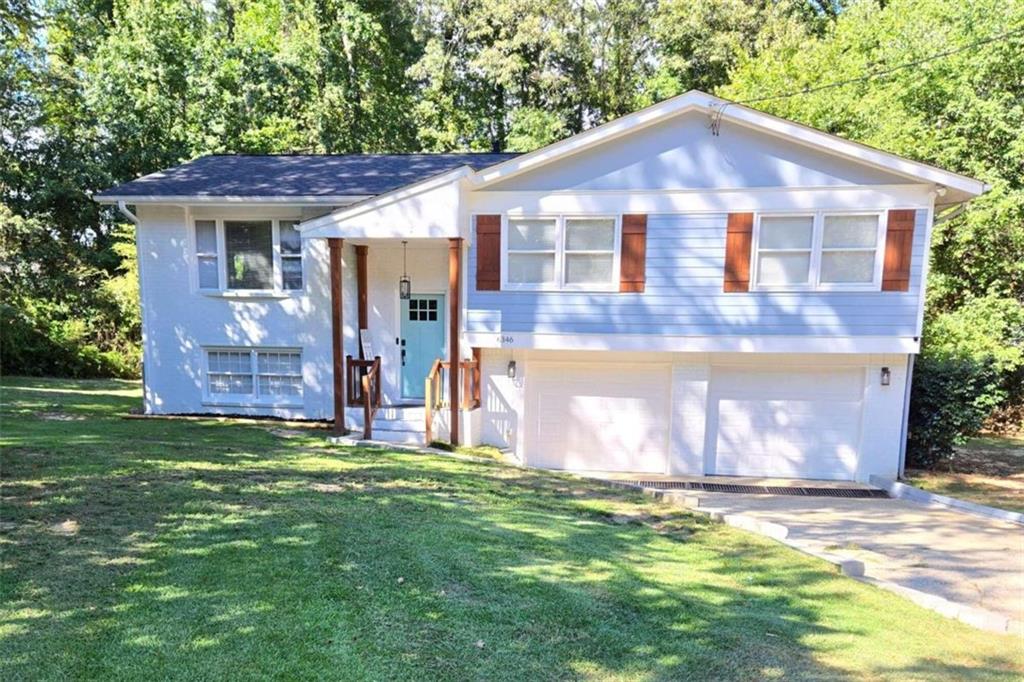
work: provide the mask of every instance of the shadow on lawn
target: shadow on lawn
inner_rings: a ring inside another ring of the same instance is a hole
[[[838,679],[848,674],[815,661],[809,641],[840,633],[822,621],[813,601],[846,598],[828,590],[833,578],[810,562],[766,551],[767,544],[676,512],[656,512],[687,532],[668,536],[642,524],[610,524],[609,515],[623,506],[651,503],[628,492],[495,466],[368,451],[328,451],[274,438],[261,429],[98,419],[73,425],[52,425],[37,439],[31,422],[14,429],[3,462],[5,540],[2,595],[9,616],[0,626],[3,677],[324,677],[382,679],[527,679],[623,676],[649,679],[798,677]],[[957,667],[924,661],[913,674],[958,676]],[[35,443],[59,443],[61,428],[74,429],[82,439],[57,451]],[[993,669],[1009,670],[1011,661],[991,661]]]

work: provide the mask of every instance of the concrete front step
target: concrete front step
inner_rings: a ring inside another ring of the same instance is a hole
[[[379,428],[375,421],[372,433],[372,440],[399,444],[416,445],[421,446],[425,445],[425,435],[423,431],[400,430],[387,430]]]
[[[374,431],[380,430],[389,431],[404,431],[417,432],[421,434],[425,431],[425,408],[421,406],[382,406],[377,412],[373,422]]]

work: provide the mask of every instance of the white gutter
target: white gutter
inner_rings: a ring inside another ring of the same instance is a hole
[[[908,353],[907,357],[905,391],[903,411],[901,427],[901,436],[898,471],[897,479],[903,479],[905,471],[907,448],[907,441],[909,433],[909,427],[910,405],[912,390],[912,385],[916,356]]]
[[[124,216],[130,221],[137,226],[140,224],[139,218],[127,208],[127,203],[123,200],[119,200],[117,203],[117,207],[120,213]]]
[[[120,202],[129,202],[133,204],[151,203],[156,204],[199,204],[222,205],[245,204],[299,204],[322,205],[343,205],[365,200],[376,195],[334,195],[328,196],[306,195],[284,196],[239,196],[225,195],[221,196],[203,195],[94,195],[94,200],[102,204],[116,204]]]

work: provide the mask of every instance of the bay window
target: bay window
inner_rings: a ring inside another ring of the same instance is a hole
[[[302,246],[296,220],[196,220],[194,224],[194,247],[197,285],[200,290],[216,292],[230,291],[269,292],[302,290],[303,286]]]
[[[505,280],[503,288],[552,290],[581,288],[586,289],[610,290],[617,287],[619,220],[614,217],[593,217],[554,216],[550,217],[509,217],[506,224],[503,272]]]
[[[803,214],[783,215],[763,214],[759,216],[754,236],[753,281],[755,289],[770,290],[774,289],[871,290],[880,288],[882,261],[883,222],[880,213],[842,213],[818,212]]]

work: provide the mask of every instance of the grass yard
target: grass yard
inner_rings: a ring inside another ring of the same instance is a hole
[[[952,471],[946,470],[929,471],[907,470],[905,478],[913,485],[928,491],[1011,511],[1024,512],[1024,438],[986,436],[973,439],[966,445],[957,449]]]
[[[329,447],[316,432],[208,421],[124,420],[118,417],[139,401],[139,388],[133,383],[7,379],[2,392],[2,582],[0,586],[0,679],[449,679],[814,679],[1019,679],[1024,670],[1021,640],[977,631],[835,573],[832,567],[764,539],[657,505],[635,494],[548,474],[440,457]]]

